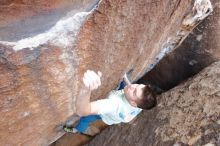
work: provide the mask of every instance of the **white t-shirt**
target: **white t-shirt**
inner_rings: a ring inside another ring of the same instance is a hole
[[[94,102],[95,106],[99,107],[99,109],[101,109],[98,113],[101,117],[105,124],[106,123],[108,125],[117,124],[122,122],[126,123],[129,122],[137,116],[142,110],[142,109],[135,107],[131,106],[125,97],[124,92],[124,90],[114,90],[112,91],[111,91],[106,99],[104,99],[98,100]]]

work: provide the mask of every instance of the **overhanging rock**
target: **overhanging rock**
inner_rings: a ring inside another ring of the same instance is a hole
[[[60,129],[62,125],[69,117],[75,113],[75,107],[74,103],[80,89],[82,75],[86,69],[100,70],[103,74],[103,86],[93,95],[93,99],[100,98],[104,96],[108,91],[115,87],[123,74],[128,70],[133,69],[132,80],[136,80],[139,78],[153,66],[168,52],[176,48],[195,26],[207,16],[212,10],[212,6],[208,0],[191,0],[187,1],[183,0],[151,1],[142,0],[130,1],[116,1],[112,0],[92,1],[57,1],[55,4],[50,1],[36,1],[32,0],[27,2],[19,1],[5,1],[1,2],[1,9],[0,16],[2,20],[0,24],[0,74],[1,78],[0,85],[0,114],[3,115],[0,121],[0,136],[1,144],[6,146],[17,145],[47,145],[55,140],[64,133]],[[17,13],[17,17],[14,17],[13,13]]]

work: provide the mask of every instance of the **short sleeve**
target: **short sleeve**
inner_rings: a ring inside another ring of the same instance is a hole
[[[117,111],[119,104],[116,99],[112,99],[111,97],[111,99],[107,98],[108,99],[103,99],[95,101],[92,102],[91,105],[93,109],[94,110],[98,113],[97,114],[101,115],[110,113],[115,112]]]

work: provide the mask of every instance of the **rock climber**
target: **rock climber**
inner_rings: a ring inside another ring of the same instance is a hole
[[[87,70],[84,74],[84,76],[82,80],[84,84],[79,96],[76,100],[76,113],[81,117],[78,124],[75,128],[67,127],[63,128],[67,132],[75,133],[77,132],[88,135],[93,136],[100,132],[98,129],[91,129],[90,124],[97,120],[102,120],[105,124],[109,125],[121,123],[121,122],[126,123],[130,122],[132,120],[144,109],[148,110],[156,106],[156,99],[154,91],[148,86],[143,84],[131,84],[126,74],[124,75],[123,79],[126,84],[123,90],[123,83],[121,83],[120,90],[115,90],[111,91],[105,99],[101,99],[96,101],[90,101],[91,92],[101,86],[101,75],[102,77],[101,71],[97,73],[91,70]]]

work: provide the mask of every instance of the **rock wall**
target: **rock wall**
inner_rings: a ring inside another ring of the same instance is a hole
[[[216,61],[220,60],[220,42],[219,44],[220,36],[220,22],[219,24],[220,18],[220,2],[217,0],[212,0],[213,8],[214,10],[212,14],[195,28],[183,42],[179,47],[172,52],[168,54],[149,72],[142,78],[138,81],[139,83],[150,84],[159,88],[165,91],[172,88],[178,84],[182,81],[196,74],[204,68]]]
[[[220,146],[220,130],[219,93],[220,89],[219,84],[220,62],[218,62],[207,68],[197,75],[189,80],[159,96],[159,104],[157,108],[151,111],[146,111],[140,115],[136,121],[128,125],[123,124],[110,127],[105,130],[91,142],[87,145],[91,146],[100,144],[102,145],[115,146],[131,145],[168,146],[172,145],[179,146],[202,146],[206,144],[211,143],[216,146]],[[220,47],[219,38],[220,27],[219,23],[220,7],[219,1],[213,0],[212,2],[214,9],[213,14],[201,23],[184,41],[181,46],[165,57],[156,65],[156,67],[143,77],[139,82],[144,83],[150,83],[159,87],[164,90],[170,89],[188,77],[197,73],[215,61],[219,60]]]
[[[149,72],[142,78],[138,81],[139,83],[150,84],[160,88],[165,91],[172,88],[178,84],[182,81],[196,74],[209,65],[216,61],[220,59],[219,53],[220,49],[218,39],[219,38],[220,26],[218,22],[220,13],[220,6],[217,0],[212,1],[214,11],[211,16],[207,18],[194,29],[192,33],[185,39],[181,45],[172,52],[168,54]],[[75,146],[80,143],[84,143],[88,141],[87,138],[85,141],[85,136],[73,135],[69,135],[67,134],[60,139],[54,143],[54,146],[65,146],[66,144],[69,146]],[[109,134],[106,134],[105,137],[109,137]],[[150,127],[147,123],[147,127]],[[94,142],[98,145],[99,143]],[[117,128],[113,128],[118,130]]]
[[[92,1],[85,0],[81,1],[62,0],[46,1],[31,1],[11,0],[9,1],[1,1],[0,19],[2,18],[0,24],[0,75],[1,79],[0,84],[0,114],[3,115],[0,121],[0,140],[2,145],[7,146],[20,145],[24,146],[35,145],[47,145],[63,135],[62,126],[75,112],[75,108],[74,103],[80,89],[81,77],[86,69],[100,70],[104,74],[103,79],[103,85],[92,97],[92,99],[101,98],[110,90],[116,87],[122,75],[128,70],[133,69],[132,80],[137,80],[163,57],[165,53],[176,48],[185,38],[197,24],[210,14],[212,7],[208,0],[191,0],[187,1],[183,0],[152,1],[141,0],[131,1],[127,0],[123,1],[103,0],[98,3],[96,0]],[[78,118],[73,116],[72,122]]]
[[[62,1],[57,0],[53,1],[33,0],[31,1],[9,1],[1,2],[0,15],[1,19],[0,26],[0,39],[1,37],[0,47],[0,114],[3,115],[0,121],[0,145],[9,146],[45,146],[57,139],[64,134],[62,127],[65,122],[75,111],[74,101],[77,94],[77,84],[78,78],[76,76],[77,63],[73,47],[73,44],[83,23],[90,12],[97,3],[97,0],[89,1],[74,0]]]
[[[209,143],[218,146],[220,145],[220,85],[220,62],[216,62],[199,73],[199,74],[180,85],[163,94],[158,97],[159,101],[158,106],[152,110],[143,112],[135,121],[129,124],[122,124],[115,126],[108,127],[99,135],[94,138],[87,146],[95,146],[99,145],[106,146],[134,146],[132,145],[141,146],[145,145],[152,146],[169,146],[173,145],[178,146],[202,146]]]

